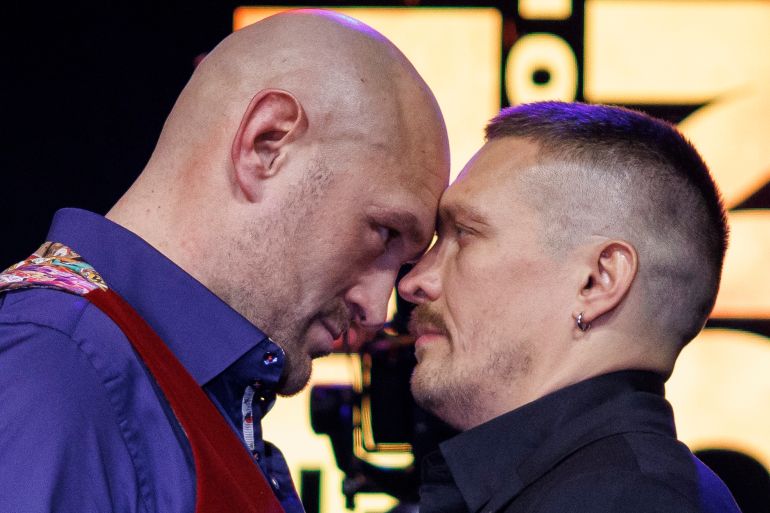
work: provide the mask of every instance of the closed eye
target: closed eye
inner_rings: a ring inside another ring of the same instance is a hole
[[[377,225],[376,229],[385,247],[389,246],[392,241],[400,237],[400,233],[399,231],[389,227],[381,225]]]
[[[455,237],[458,242],[464,242],[469,236],[473,235],[474,232],[470,229],[464,226],[459,224],[454,224],[454,232]]]

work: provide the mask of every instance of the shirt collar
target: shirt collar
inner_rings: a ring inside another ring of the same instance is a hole
[[[486,506],[492,511],[501,506],[571,453],[600,438],[628,431],[645,431],[675,435],[670,407],[663,397],[663,377],[647,371],[622,371],[589,379],[557,391],[467,431],[441,444],[440,448],[456,484],[472,513]]]
[[[244,386],[259,379],[274,384],[283,366],[284,356],[280,348],[271,343],[266,351],[273,352],[278,359],[265,376],[256,366],[235,363],[245,355],[246,359],[262,362],[265,350],[253,355],[247,355],[251,349],[268,339],[266,335],[191,276],[135,234],[99,215],[79,209],[62,209],[55,214],[47,240],[64,243],[78,253],[101,274],[108,286],[128,301],[156,332],[199,384],[203,385],[230,367],[230,379]]]

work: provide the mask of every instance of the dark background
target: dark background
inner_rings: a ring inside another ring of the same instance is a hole
[[[159,3],[155,6],[140,2],[120,3],[18,2],[2,8],[2,134],[0,215],[2,231],[0,257],[3,266],[27,257],[44,240],[52,215],[59,207],[74,206],[105,214],[140,172],[151,153],[167,113],[192,72],[196,56],[209,50],[232,30],[232,10],[238,2],[211,2]]]
[[[105,214],[138,175],[148,160],[167,114],[193,70],[196,57],[208,51],[232,31],[233,9],[250,1],[195,1],[181,2],[10,2],[0,7],[0,32],[2,73],[0,97],[3,130],[0,155],[0,269],[26,257],[43,242],[54,211],[70,205]],[[314,0],[300,2],[280,1],[271,3],[283,5],[419,5],[496,6],[506,15],[506,52],[515,39],[514,15],[517,2],[500,0],[380,0],[323,2]]]

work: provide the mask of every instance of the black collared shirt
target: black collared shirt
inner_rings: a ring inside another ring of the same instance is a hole
[[[740,513],[725,485],[681,443],[677,441],[671,407],[664,397],[663,377],[644,371],[622,371],[593,378],[562,389],[465,432],[441,444],[440,451],[428,457],[424,465],[420,513],[535,512],[597,512],[679,512]]]

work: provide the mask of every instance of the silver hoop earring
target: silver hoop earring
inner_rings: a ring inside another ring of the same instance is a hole
[[[586,322],[583,320],[583,316],[584,316],[583,312],[580,312],[576,319],[576,324],[578,328],[579,329],[583,332],[587,331],[591,326],[590,322]]]

